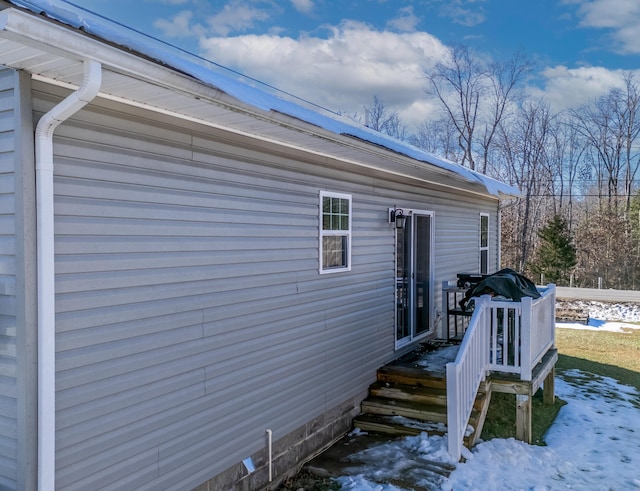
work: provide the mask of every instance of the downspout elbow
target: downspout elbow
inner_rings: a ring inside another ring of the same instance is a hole
[[[82,82],[78,89],[41,117],[35,129],[36,148],[36,152],[41,151],[40,157],[45,157],[49,154],[52,154],[52,142],[53,134],[56,128],[97,96],[102,83],[102,68],[100,63],[93,60],[84,60],[84,74]],[[43,164],[36,154],[36,168]],[[50,163],[52,171],[52,157],[50,162],[43,162],[48,167]],[[44,148],[39,146],[44,144]],[[51,152],[48,151],[50,147]]]

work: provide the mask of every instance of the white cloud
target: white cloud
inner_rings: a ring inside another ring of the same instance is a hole
[[[240,31],[244,31],[254,27],[257,22],[264,22],[270,19],[270,15],[267,10],[258,8],[240,0],[233,0],[223,6],[221,11],[214,15],[208,17],[207,22],[211,32],[217,35],[228,36],[231,32]]]
[[[448,49],[438,40],[425,32],[401,33],[375,30],[364,24],[356,22],[346,22],[329,28],[329,36],[325,38],[307,36],[296,39],[271,35],[255,35],[203,38],[200,44],[205,56],[219,63],[233,68],[252,77],[329,108],[347,114],[362,114],[364,106],[372,103],[373,94],[380,96],[388,107],[399,112],[405,125],[413,125],[421,122],[428,116],[419,109],[428,107],[419,102],[425,98],[424,89],[426,85],[424,71],[445,56]]]
[[[569,108],[575,108],[604,94],[612,88],[616,87],[620,88],[624,86],[624,72],[620,70],[613,70],[602,67],[592,67],[568,68],[564,66],[547,67],[542,73],[545,80],[542,88],[530,88],[529,92],[532,97],[543,97],[550,105],[552,109],[557,111]]]
[[[565,3],[578,4],[577,14],[580,19],[580,27],[603,29],[607,30],[610,38],[613,42],[613,49],[625,54],[635,54],[640,53],[640,38],[638,34],[638,25],[640,25],[640,2],[636,0],[569,0]]]
[[[154,27],[159,30],[167,37],[200,37],[208,33],[216,35],[227,36],[235,32],[243,32],[253,29],[259,24],[270,20],[273,12],[278,12],[279,8],[269,0],[248,1],[244,0],[231,0],[220,7],[216,7],[217,12],[209,15],[213,6],[204,4],[194,5],[194,8],[199,6],[198,10],[186,10],[180,12],[170,19],[156,19],[153,23]],[[191,0],[157,0],[163,2],[185,3]],[[194,22],[194,19],[199,19],[199,22]]]
[[[627,25],[635,19],[637,20],[640,15],[640,3],[635,0],[583,0],[579,3],[578,14],[581,18],[580,24],[585,27],[606,28],[617,28]]]
[[[452,21],[467,27],[471,27],[483,23],[486,19],[483,7],[479,4],[484,3],[485,0],[444,0],[441,9],[441,14],[452,19]]]
[[[171,38],[184,37],[192,36],[197,27],[191,25],[191,21],[194,14],[190,11],[183,11],[176,14],[171,20],[161,19],[157,19],[153,22],[154,27],[162,32],[164,36]]]
[[[314,10],[315,6],[313,0],[291,0],[293,7],[298,11],[305,14],[309,14]]]
[[[408,32],[414,31],[417,25],[420,21],[420,18],[415,15],[413,11],[413,6],[409,6],[399,10],[398,16],[388,21],[387,25],[391,28],[399,31]]]

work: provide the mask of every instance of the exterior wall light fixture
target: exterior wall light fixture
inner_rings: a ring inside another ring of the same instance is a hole
[[[397,208],[389,209],[389,223],[395,223],[396,229],[401,229],[405,227],[407,217],[404,213],[402,209]]]

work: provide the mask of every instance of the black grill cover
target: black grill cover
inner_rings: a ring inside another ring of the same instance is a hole
[[[487,277],[466,292],[465,297],[460,303],[464,310],[466,302],[471,298],[487,294],[494,296],[501,296],[515,301],[519,301],[525,296],[535,298],[539,298],[540,294],[532,281],[519,273],[509,268],[505,268]]]

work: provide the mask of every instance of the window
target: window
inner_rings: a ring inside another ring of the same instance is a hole
[[[351,196],[342,194],[320,192],[320,273],[326,273],[351,270]]]
[[[479,245],[480,255],[480,274],[488,274],[489,248],[489,214],[480,214],[480,241]]]

